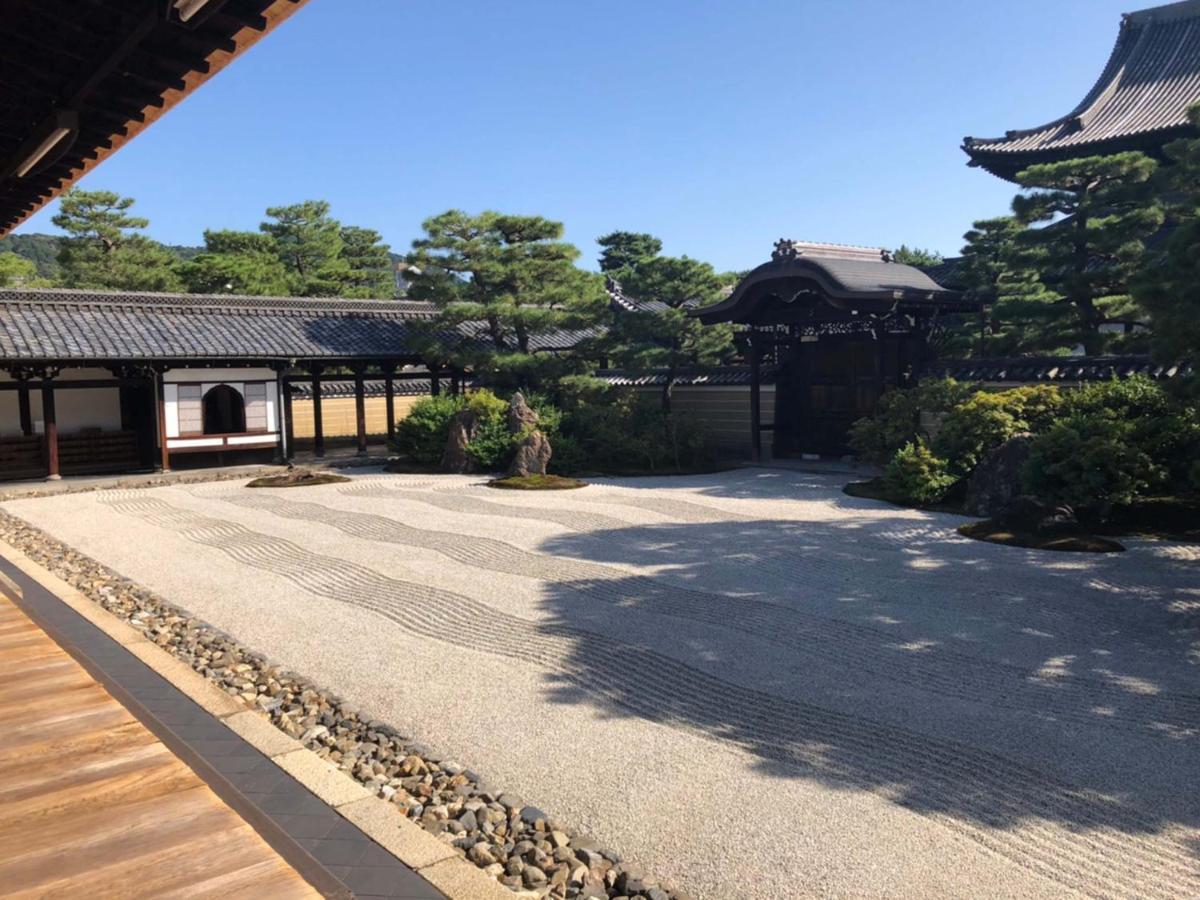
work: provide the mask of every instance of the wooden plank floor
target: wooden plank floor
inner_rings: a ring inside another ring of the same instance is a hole
[[[0,895],[7,897],[139,897],[306,898],[320,896],[252,828],[15,605],[0,592]]]

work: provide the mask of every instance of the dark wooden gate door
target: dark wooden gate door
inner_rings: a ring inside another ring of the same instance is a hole
[[[806,446],[805,452],[832,455],[846,454],[849,428],[854,421],[873,412],[880,392],[879,343],[868,338],[824,338],[818,342],[806,345],[810,360],[809,403]]]

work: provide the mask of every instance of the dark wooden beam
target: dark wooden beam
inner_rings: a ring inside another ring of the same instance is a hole
[[[359,369],[355,373],[354,383],[355,389],[356,427],[358,451],[358,455],[363,456],[367,455],[367,437],[365,403],[365,389],[363,371]]]
[[[290,461],[295,455],[294,443],[293,402],[290,386],[286,379],[280,378],[281,397],[284,419],[285,461]]]
[[[30,391],[28,383],[23,382],[18,384],[18,392],[19,414],[20,425],[23,435],[28,436],[34,435],[32,420]]]
[[[385,406],[387,439],[390,448],[395,438],[395,384],[394,373],[389,371],[385,375]]]
[[[170,472],[169,451],[166,421],[165,384],[162,372],[156,376],[155,383],[157,421],[160,450],[160,463],[161,471]]]
[[[325,453],[321,400],[321,378],[319,372],[315,372],[312,376],[312,399],[314,423],[314,455],[318,458],[324,457]]]
[[[58,436],[54,390],[52,381],[45,381],[42,387],[42,402],[43,412],[45,456],[47,468],[47,479],[52,480],[57,480],[61,478],[60,470]]]
[[[756,463],[761,462],[762,457],[761,416],[761,390],[760,349],[754,335],[749,338],[750,374],[750,404],[752,461]]]

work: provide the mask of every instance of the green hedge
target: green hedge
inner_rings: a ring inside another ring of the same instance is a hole
[[[1016,433],[1029,432],[1035,436],[1025,476],[1025,489],[1050,502],[1072,506],[1085,517],[1104,518],[1113,507],[1152,495],[1200,493],[1200,416],[1195,406],[1142,375],[1064,391],[1054,386],[1030,386],[995,392],[980,391],[951,381],[935,381],[919,387],[885,393],[874,416],[854,423],[851,444],[865,458],[885,465],[885,485],[900,499],[920,505],[937,502],[956,478],[965,478],[994,449]],[[941,426],[931,441],[920,431],[921,412],[941,414]]]

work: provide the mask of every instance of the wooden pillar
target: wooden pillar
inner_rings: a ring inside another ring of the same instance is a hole
[[[354,375],[357,446],[357,452],[359,456],[367,456],[367,438],[364,377],[362,369],[356,369]]]
[[[31,400],[29,387],[27,383],[22,382],[18,388],[19,420],[22,434],[26,436],[32,436],[34,432],[31,409]]]
[[[284,380],[283,370],[279,369],[276,375],[276,400],[277,432],[280,436],[280,442],[278,460],[285,463],[289,458],[291,442],[291,437],[289,433],[290,417],[290,410],[285,408],[284,396],[287,392],[288,388]]]
[[[321,405],[321,380],[319,371],[314,371],[312,378],[312,397],[314,424],[314,455],[318,458],[324,457],[325,451]]]
[[[395,393],[394,372],[390,369],[385,372],[385,396],[387,440],[390,446],[394,440],[395,434]]]
[[[431,393],[432,396],[439,396],[441,391],[440,376],[440,369],[437,367],[430,367]]]
[[[155,383],[158,440],[160,449],[160,470],[165,473],[170,471],[168,440],[166,419],[165,388],[164,376],[160,373],[156,376]]]
[[[451,394],[455,396],[459,395],[461,392],[461,373],[456,369],[452,371],[450,385]]]
[[[280,381],[281,389],[281,401],[284,419],[284,461],[289,461],[294,458],[294,446],[293,401],[290,384],[287,380],[281,377]]]
[[[752,461],[756,463],[761,462],[762,457],[761,422],[761,390],[760,354],[757,342],[752,335],[749,340],[750,360],[750,404]]]
[[[57,480],[61,478],[60,472],[58,438],[54,389],[52,381],[47,376],[42,385],[42,403],[43,411],[45,456],[47,467],[47,480]]]

